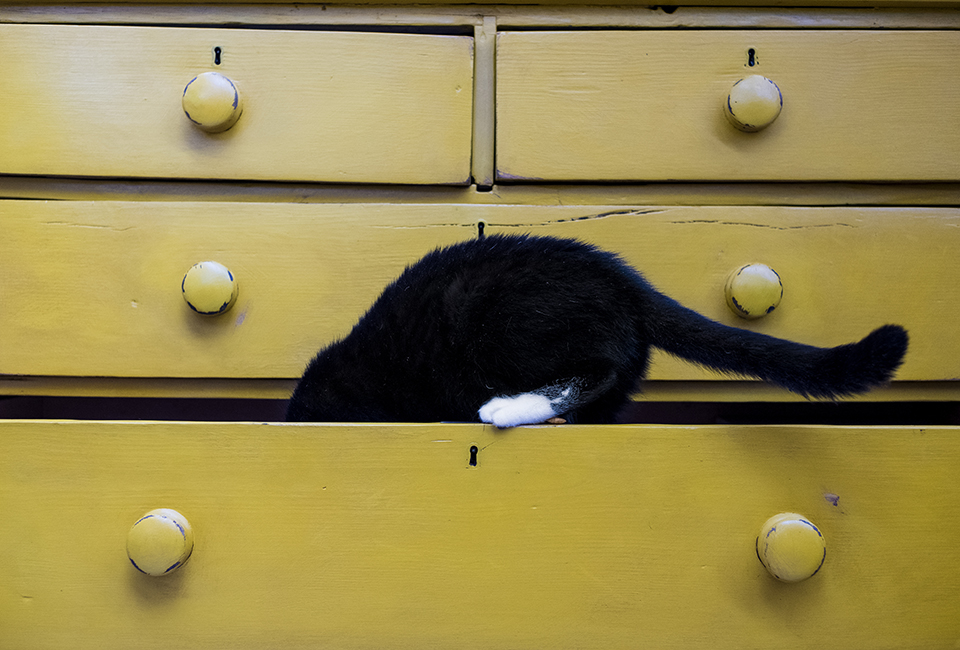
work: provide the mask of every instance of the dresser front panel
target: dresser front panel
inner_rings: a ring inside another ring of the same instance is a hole
[[[960,170],[960,33],[953,31],[790,30],[654,30],[598,31],[506,31],[497,36],[497,177],[502,181],[788,180],[798,181],[958,180]],[[733,84],[748,75],[761,75],[775,81],[783,95],[783,112],[769,127],[755,134],[738,131],[725,118],[722,106]]]
[[[410,264],[434,248],[477,236],[477,223],[484,221],[486,233],[524,233],[576,237],[622,254],[659,289],[699,312],[728,324],[820,346],[832,346],[857,340],[886,322],[904,325],[911,333],[911,346],[898,380],[948,380],[960,376],[960,352],[955,331],[960,305],[954,298],[960,270],[960,213],[956,209],[872,208],[701,207],[629,208],[606,206],[539,207],[510,205],[298,204],[137,202],[7,201],[0,204],[5,233],[0,245],[0,332],[0,373],[50,376],[296,378],[319,347],[345,335],[386,286]],[[746,263],[766,263],[779,273],[785,290],[780,307],[762,319],[748,322],[730,312],[723,293],[727,277]],[[240,294],[230,311],[213,317],[195,314],[182,298],[181,280],[193,263],[213,260],[225,265],[236,276]],[[656,358],[652,379],[721,379],[664,354]]]
[[[754,648],[946,648],[960,638],[960,569],[956,430],[946,428],[682,427],[643,426],[527,428],[504,432],[473,425],[272,426],[259,424],[52,422],[7,421],[0,428],[0,649],[297,648]],[[826,560],[817,575],[797,585],[775,582],[758,561],[754,542],[765,519],[782,511],[802,513],[819,527],[826,541]],[[126,532],[146,511],[160,507],[177,509],[196,533],[193,555],[177,572],[156,579],[138,573],[125,556]],[[477,446],[476,466],[470,466],[471,446]]]
[[[9,202],[0,202],[0,219],[8,233],[1,243],[0,321],[10,337],[0,349],[0,374],[145,377],[298,377],[319,346],[345,334],[385,287],[409,263],[437,247],[476,235],[476,219],[445,206],[107,202]],[[212,317],[195,313],[183,298],[182,278],[195,263],[214,260],[231,270],[240,292],[230,311]]]
[[[469,184],[473,109],[473,39],[465,36],[389,33],[10,24],[0,26],[0,87],[7,98],[0,106],[0,174],[322,181],[344,183]],[[200,130],[186,116],[180,102],[186,86],[198,74],[215,70],[234,81],[244,105],[238,122],[227,131],[215,135]]]

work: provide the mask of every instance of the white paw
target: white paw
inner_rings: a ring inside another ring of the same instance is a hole
[[[479,417],[482,422],[489,423],[499,428],[506,428],[529,424],[541,423],[557,415],[551,405],[550,399],[542,395],[530,393],[525,393],[515,396],[493,398],[479,409]]]

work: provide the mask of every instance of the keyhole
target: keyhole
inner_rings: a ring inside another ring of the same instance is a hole
[[[217,46],[213,48],[214,60],[214,65],[221,65],[221,59],[222,51],[221,47]]]
[[[483,221],[479,221],[477,225],[478,233],[478,239],[484,239],[485,235],[485,231],[486,223]]]
[[[753,67],[759,63],[756,56],[756,51],[754,48],[750,48],[747,53],[748,55],[747,64],[749,67]]]
[[[475,445],[470,447],[470,454],[469,465],[473,467],[477,466],[478,463],[477,458],[479,450],[477,446]]]

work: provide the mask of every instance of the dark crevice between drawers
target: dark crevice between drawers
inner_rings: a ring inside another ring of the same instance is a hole
[[[0,419],[124,420],[203,421],[265,421],[269,422],[282,421],[285,416],[287,400],[268,399],[190,398],[138,398],[17,396],[0,398]]]
[[[162,28],[213,29],[228,31],[289,31],[374,33],[457,36],[474,36],[474,28],[472,23],[443,25],[393,24],[386,25],[368,24],[302,24],[290,23],[280,24],[232,23],[228,21],[220,24],[212,24],[197,22],[160,21],[156,22],[116,21],[83,23],[87,26],[110,26]]]
[[[821,402],[650,402],[636,401],[621,414],[621,421],[625,423],[686,424],[741,424],[745,425],[768,424],[846,425],[859,426],[960,425],[960,402],[859,402],[843,403]]]
[[[960,425],[960,402],[866,402],[844,403],[800,402],[652,402],[636,401],[621,415],[621,423],[697,425],[722,424],[734,425],[781,424],[875,426],[951,426]],[[0,419],[115,420],[274,422],[284,421],[287,400],[261,399],[56,397],[17,396],[0,398]]]

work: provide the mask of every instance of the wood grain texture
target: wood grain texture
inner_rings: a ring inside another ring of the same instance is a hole
[[[598,0],[598,3],[567,4],[563,3],[519,4],[432,4],[427,3],[378,5],[372,4],[290,4],[283,2],[271,4],[200,3],[138,4],[133,12],[128,5],[87,3],[58,5],[0,3],[0,22],[44,24],[103,24],[223,26],[316,26],[320,27],[369,25],[387,28],[477,26],[493,16],[509,27],[566,28],[570,27],[737,28],[780,28],[957,29],[960,23],[955,0],[912,2],[908,0],[872,1],[857,10],[858,1],[844,0],[831,7],[829,0],[824,0],[820,7],[810,0],[802,7],[769,2],[764,6],[740,0],[726,6],[698,0],[694,6],[683,5],[607,4],[610,0]]]
[[[352,11],[371,9],[377,11],[383,9],[392,12],[422,5],[429,9],[435,7],[446,9],[453,7],[455,11],[461,8],[474,15],[478,14],[477,5],[496,10],[500,8],[526,4],[528,0],[508,0],[504,2],[477,2],[464,0],[452,3],[447,0],[401,0],[388,4],[378,1],[352,0],[348,3],[330,3],[323,5],[302,5],[308,7],[330,7]],[[795,0],[694,0],[676,5],[649,5],[639,0],[629,0],[616,5],[624,8],[650,9],[668,14],[673,13],[677,7],[687,7],[697,10],[703,7],[732,8],[736,10],[744,8],[782,8],[786,11],[796,11],[798,7]],[[957,6],[956,0],[805,0],[799,9],[818,8],[884,7],[901,10],[936,8],[952,9]],[[139,0],[116,0],[110,3],[63,3],[72,11],[82,12],[85,4],[89,4],[96,8],[104,7],[108,10],[137,4],[137,10],[147,12],[157,10],[146,5],[141,5]],[[251,3],[255,9],[262,10],[276,6],[281,11],[290,9],[289,0],[268,0],[264,2]],[[609,7],[610,0],[584,0],[570,7]],[[550,8],[567,4],[568,0],[547,0],[532,6],[536,9],[542,6]],[[203,4],[214,8],[232,5],[235,0],[214,0]],[[24,6],[18,2],[5,0],[1,5],[10,5],[15,8]],[[177,0],[172,6],[187,4],[185,0]]]
[[[954,72],[960,68],[960,36],[957,32],[722,30],[714,31],[545,31],[500,33],[497,54],[498,178],[503,181],[786,180],[954,180],[960,177],[960,82]],[[735,81],[755,73],[774,80],[783,93],[783,111],[775,123],[759,133],[742,133],[731,127],[722,114],[721,102]],[[754,48],[756,65],[749,67],[747,51]]]
[[[954,477],[960,452],[956,430],[935,428],[677,427],[647,426],[528,428],[499,433],[479,426],[272,426],[249,424],[13,422],[0,424],[0,648],[315,648],[768,648],[947,648],[960,636],[960,560],[955,552],[960,491]],[[827,538],[827,560],[819,575],[795,586],[770,579],[757,559],[753,542],[767,516],[795,510],[812,519]],[[196,546],[190,561],[175,574],[155,580],[136,573],[124,554],[126,532],[136,519],[155,506],[176,508],[195,530]],[[472,445],[479,447],[477,467],[467,465]]]
[[[341,182],[467,184],[470,176],[472,100],[472,37],[375,33],[57,25],[1,25],[0,30],[0,86],[18,100],[0,105],[0,173],[49,175],[289,180]],[[212,135],[200,131],[185,117],[180,103],[185,85],[199,73],[214,70],[236,82],[245,104],[239,122],[226,133]],[[213,48],[221,47],[221,65],[214,65]]]
[[[432,248],[477,236],[477,223],[483,219],[488,233],[528,233],[580,238],[620,253],[663,291],[702,313],[726,323],[816,345],[831,346],[857,340],[884,322],[902,323],[912,334],[911,346],[898,380],[952,380],[960,375],[955,327],[960,314],[954,291],[960,272],[960,212],[951,208],[641,207],[584,206],[190,203],[5,201],[0,206],[6,236],[0,242],[0,326],[5,343],[0,349],[0,371],[5,374],[135,377],[295,378],[318,348],[347,333],[390,280]],[[748,324],[727,308],[722,288],[729,273],[751,261],[767,264],[779,272],[785,287],[782,304],[771,315]],[[180,281],[192,264],[210,259],[227,265],[237,276],[241,291],[235,307],[219,317],[202,317],[192,312],[181,298]],[[718,377],[661,354],[651,373],[652,379],[695,380]]]
[[[954,252],[960,244],[959,213],[954,209],[899,209],[752,207],[692,207],[618,209],[574,208],[566,214],[528,211],[529,219],[510,223],[490,217],[490,230],[578,237],[620,253],[662,291],[690,307],[720,322],[814,345],[831,346],[856,341],[883,323],[901,323],[912,335],[905,363],[896,376],[900,380],[957,379],[960,367],[954,360],[954,289],[960,270]],[[784,299],[775,311],[758,321],[744,321],[727,308],[723,288],[728,275],[744,264],[756,262],[767,264],[779,273],[784,285]],[[693,380],[718,377],[664,353],[655,352],[650,377],[654,379]]]
[[[488,191],[480,191],[474,186],[367,185],[209,181],[192,181],[11,177],[0,177],[0,196],[7,198],[74,200],[281,202],[306,203],[393,203],[522,204],[542,206],[582,205],[669,205],[872,206],[943,206],[960,205],[960,183],[893,183],[889,184],[760,182],[754,183],[654,183],[632,184],[617,183],[589,184],[496,184]]]
[[[474,78],[473,157],[472,173],[473,183],[477,186],[488,188],[495,183],[495,150],[496,129],[495,118],[496,108],[495,85],[495,58],[497,26],[495,17],[487,16],[474,30]]]
[[[346,334],[383,288],[411,262],[440,245],[475,236],[476,225],[468,211],[453,210],[448,206],[366,205],[359,211],[349,206],[326,206],[318,210],[310,205],[87,202],[6,202],[0,206],[1,217],[10,229],[2,254],[5,276],[0,293],[13,301],[3,313],[17,324],[0,352],[2,373],[19,374],[154,377],[296,377],[319,346]],[[194,263],[208,260],[218,261],[233,271],[239,284],[239,297],[231,310],[217,317],[200,316],[189,309],[181,294],[181,278]],[[17,342],[25,343],[27,349],[15,352]]]

